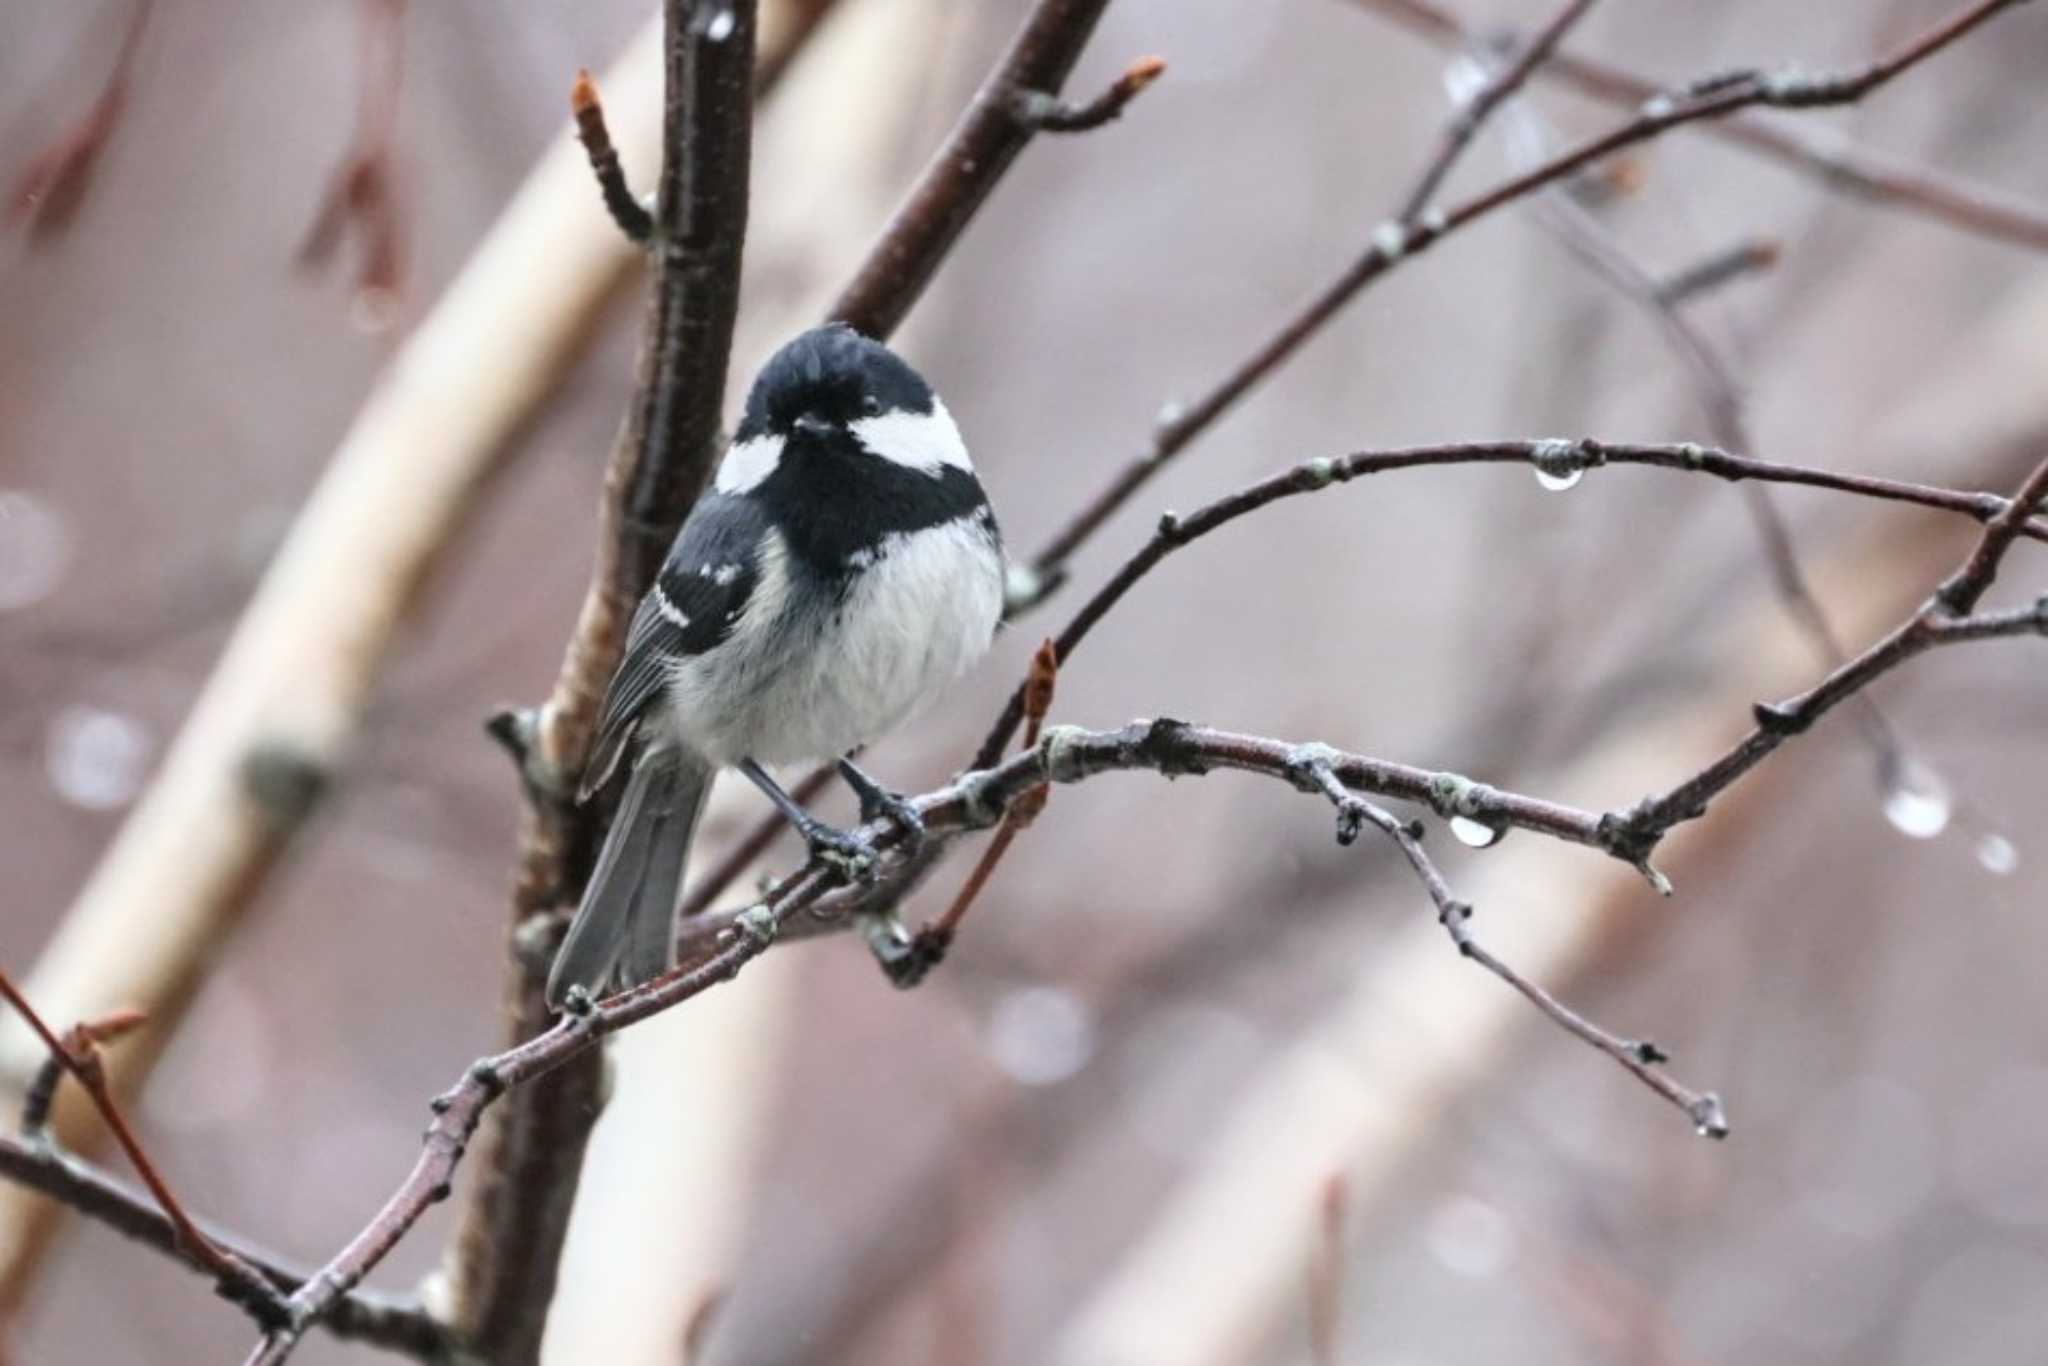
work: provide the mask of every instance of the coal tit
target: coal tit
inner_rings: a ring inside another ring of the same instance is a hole
[[[630,625],[624,656],[604,699],[582,796],[586,800],[624,762],[629,768],[615,819],[548,980],[547,999],[559,1006],[573,986],[596,993],[649,980],[671,965],[673,916],[694,830],[715,773],[736,766],[783,811],[816,853],[859,867],[874,857],[860,838],[817,822],[762,767],[832,757],[861,799],[864,820],[887,811],[919,838],[914,812],[845,756],[908,718],[986,652],[1002,611],[1006,568],[997,524],[953,419],[925,381],[892,350],[837,324],[805,332],[775,353],[757,378],[713,485],[692,511]]]

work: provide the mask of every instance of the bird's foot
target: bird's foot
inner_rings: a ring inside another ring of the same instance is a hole
[[[800,826],[800,832],[806,843],[810,856],[828,866],[846,880],[865,883],[874,880],[877,854],[872,844],[859,834],[840,829],[812,820]]]
[[[839,766],[842,774],[858,798],[861,818],[864,823],[886,816],[903,832],[905,851],[915,853],[926,840],[926,828],[923,819],[912,802],[902,794],[886,787],[849,760],[842,760]]]

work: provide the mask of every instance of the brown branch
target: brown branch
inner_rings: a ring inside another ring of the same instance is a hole
[[[666,0],[664,30],[665,114],[651,244],[654,276],[641,345],[638,385],[608,464],[593,577],[553,691],[534,718],[521,767],[531,801],[522,833],[513,904],[514,965],[507,982],[507,1042],[515,1044],[545,1029],[551,1016],[541,993],[553,936],[532,934],[562,903],[573,904],[587,854],[600,834],[594,811],[570,800],[590,742],[602,693],[623,645],[623,626],[716,462],[746,219],[755,71],[755,7],[751,0]],[[495,1361],[530,1362],[538,1351],[587,1138],[601,1106],[601,1062],[592,1053],[519,1098],[482,1137],[489,1154],[450,1251],[449,1280],[455,1330],[474,1350]]]
[[[31,1188],[135,1241],[178,1260],[194,1270],[211,1275],[215,1270],[197,1254],[148,1191],[135,1188],[43,1139],[0,1136],[0,1177]],[[415,1302],[357,1290],[337,1300],[322,1326],[334,1336],[400,1352],[424,1361],[444,1360],[454,1345],[446,1329]],[[215,1244],[254,1269],[283,1297],[306,1283],[306,1273],[278,1256],[256,1248],[195,1218],[193,1222]]]
[[[1151,539],[1083,606],[1054,639],[1062,666],[1093,627],[1141,578],[1175,550],[1267,504],[1369,475],[1413,467],[1470,464],[1522,463],[1563,476],[1605,464],[1624,464],[1708,474],[1732,481],[1752,480],[1810,486],[1962,513],[1989,525],[2006,516],[2015,504],[1996,495],[1967,493],[1751,459],[1696,445],[1615,445],[1585,439],[1450,444],[1354,454],[1309,461],[1210,504],[1183,518],[1168,513]],[[976,755],[976,766],[988,767],[1008,744],[1022,718],[1024,698],[1021,684]],[[2048,525],[2032,518],[2017,535],[2048,542]]]
[[[1783,253],[1782,244],[1775,238],[1759,237],[1742,241],[1709,256],[1657,283],[1654,297],[1665,306],[1683,305],[1743,278],[1772,270],[1780,263]]]
[[[1590,8],[1593,0],[1569,0],[1514,60],[1494,71],[1446,125],[1438,148],[1402,204],[1395,218],[1403,224],[1412,224],[1427,207],[1457,161],[1497,107],[1514,95]]]
[[[31,244],[51,242],[75,220],[101,157],[125,109],[139,45],[156,0],[134,0],[110,74],[90,106],[72,126],[42,150],[18,173],[8,191],[6,213],[9,224],[23,227]]]
[[[367,329],[381,329],[394,321],[407,278],[408,247],[403,208],[397,121],[403,82],[404,0],[359,0],[362,16],[357,124],[349,150],[332,174],[296,257],[302,268],[318,267],[332,257],[352,229],[360,241],[353,302],[355,320]]]
[[[1125,107],[1166,71],[1166,61],[1154,55],[1136,59],[1110,86],[1089,103],[1078,105],[1060,99],[1056,94],[1022,87],[1011,92],[1009,108],[1013,118],[1034,132],[1074,133],[1096,129],[1120,117]]]
[[[1016,837],[1039,817],[1049,799],[1049,788],[1042,786],[1019,797],[1007,810],[1005,818],[952,903],[937,919],[918,929],[902,956],[882,961],[885,970],[898,987],[916,986],[946,955],[965,915],[982,892]],[[1025,732],[1021,747],[1027,751],[1036,746],[1056,691],[1058,657],[1054,642],[1047,638],[1034,654],[1025,685]]]
[[[1922,609],[1806,692],[1782,703],[1756,705],[1756,727],[1713,763],[1662,794],[1647,797],[1626,812],[1604,818],[1611,847],[1624,854],[1653,847],[1673,826],[1702,816],[1712,800],[1790,738],[1807,730],[1816,720],[1904,661],[1936,646],[2025,634],[2048,635],[2048,594],[2029,607],[1972,617],[1965,615],[1992,582],[2003,558],[2020,535],[2027,514],[2048,492],[2048,458],[2031,473],[2004,511],[1989,522],[1976,548],[1955,573],[1941,583]]]
[[[1727,1137],[1728,1126],[1721,1102],[1713,1093],[1700,1093],[1683,1086],[1658,1069],[1668,1059],[1661,1049],[1647,1040],[1627,1040],[1595,1024],[1523,976],[1478,943],[1470,928],[1474,907],[1454,896],[1445,879],[1422,846],[1422,824],[1401,821],[1383,808],[1359,797],[1340,780],[1324,751],[1304,745],[1298,761],[1303,784],[1323,793],[1338,810],[1340,844],[1350,844],[1363,823],[1370,822],[1396,844],[1425,888],[1449,937],[1462,955],[1480,964],[1529,1000],[1554,1023],[1616,1061],[1646,1085],[1686,1113],[1700,1135],[1717,1139]]]
[[[273,1286],[248,1264],[207,1237],[190,1218],[126,1120],[111,1091],[97,1051],[97,1042],[131,1032],[143,1021],[138,1012],[121,1012],[97,1021],[82,1022],[60,1037],[38,1014],[4,971],[0,971],[0,994],[40,1038],[52,1059],[87,1092],[109,1129],[168,1220],[186,1256],[214,1276],[222,1294],[250,1314],[262,1326],[283,1322],[285,1305]],[[24,1113],[39,1128],[48,1111],[45,1101],[42,1115]],[[48,1092],[54,1096],[55,1082],[48,1083]]]
[[[1195,402],[1172,405],[1157,424],[1147,449],[1133,460],[1033,557],[1023,593],[1012,604],[1013,614],[1041,601],[1064,577],[1067,559],[1198,434],[1289,358],[1367,285],[1446,237],[1537,190],[1566,179],[1614,153],[1692,123],[1721,119],[1752,106],[1806,109],[1853,102],[1946,46],[1980,23],[2023,0],[1979,0],[1890,54],[1847,74],[1749,73],[1648,99],[1631,120],[1447,210],[1424,212],[1409,223],[1395,218],[1375,228],[1368,248]]]
[[[893,332],[983,202],[1037,130],[1010,112],[1015,92],[1034,91],[1057,97],[1109,0],[1038,0],[1010,45],[888,225],[856,275],[830,310],[830,316],[879,339]]]
[[[1828,140],[1756,115],[1742,115],[1701,126],[1708,135],[1735,142],[1822,182],[1827,187],[1883,206],[1916,214],[1971,233],[2038,249],[2048,249],[2048,211],[1928,169],[1892,160],[1864,150],[1834,145]],[[1633,107],[1659,95],[1659,84],[1608,64],[1561,51],[1543,68],[1540,76],[1617,107]],[[1472,28],[1452,11],[1429,0],[1351,0],[1355,5],[1381,12],[1438,41],[1469,47],[1479,45]]]
[[[1012,805],[1048,783],[1075,783],[1108,771],[1150,770],[1171,777],[1232,769],[1259,774],[1326,796],[1334,783],[1342,815],[1360,792],[1423,804],[1441,816],[1523,828],[1595,848],[1643,868],[1656,839],[1637,816],[1603,815],[1473,782],[1459,774],[1421,769],[1348,753],[1157,719],[1105,732],[1058,726],[1043,733],[1035,746],[994,767],[967,773],[942,789],[913,800],[929,837],[985,828],[1003,819]],[[436,1115],[411,1174],[359,1235],[290,1299],[291,1324],[262,1343],[251,1363],[279,1363],[299,1335],[382,1260],[432,1203],[443,1198],[484,1113],[499,1096],[591,1053],[602,1037],[692,998],[730,978],[803,917],[847,923],[834,905],[837,876],[815,862],[782,880],[764,900],[734,915],[700,917],[713,949],[646,984],[573,1011],[540,1037],[478,1063],[433,1105]],[[1622,1063],[1679,1104],[1709,1133],[1718,1127],[1718,1111],[1652,1071],[1663,1056],[1652,1045],[1620,1039],[1595,1028],[1462,938],[1460,947],[1527,995],[1552,1018]],[[1927,627],[1920,650],[1934,644],[2048,633],[2048,597],[2028,609],[1942,620]],[[1827,680],[1806,697],[1768,712],[1811,719],[1918,651],[1879,647],[1860,658],[1854,677]],[[902,831],[886,816],[858,832],[885,852],[900,846]],[[1413,832],[1387,815],[1411,860]],[[1355,818],[1382,825],[1376,808],[1359,807]],[[1446,922],[1457,938],[1459,916]],[[855,904],[866,892],[848,887]]]
[[[571,106],[578,137],[588,156],[608,212],[631,242],[646,243],[653,233],[653,215],[632,192],[607,127],[603,107],[595,84],[588,70],[579,70],[571,95]]]

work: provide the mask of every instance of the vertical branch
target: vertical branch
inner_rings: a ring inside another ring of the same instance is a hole
[[[525,820],[514,898],[513,965],[507,982],[508,1046],[545,1030],[550,1016],[541,992],[554,939],[536,917],[575,900],[582,858],[598,832],[568,798],[587,752],[602,694],[623,645],[623,625],[714,466],[740,278],[751,152],[756,12],[752,0],[668,0],[665,6],[663,155],[648,246],[654,271],[634,396],[608,465],[594,574],[553,692],[536,717],[521,762],[534,803]],[[602,1105],[602,1056],[593,1049],[493,1110],[480,1137],[480,1173],[450,1252],[449,1282],[456,1331],[490,1361],[527,1362],[537,1356],[588,1136]]]

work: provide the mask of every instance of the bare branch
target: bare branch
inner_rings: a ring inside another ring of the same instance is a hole
[[[1967,232],[2036,249],[2048,249],[2048,210],[1933,171],[1854,148],[1775,120],[1744,114],[1701,126],[1708,135],[1740,144],[1796,171],[1816,178],[1829,188],[1887,207],[1913,213]],[[1559,51],[1539,75],[1618,107],[1634,107],[1659,95],[1658,84],[1611,65]],[[1473,29],[1451,11],[1430,0],[1351,0],[1356,5],[1384,13],[1437,40],[1467,47],[1479,45]]]
[[[0,1135],[0,1175],[37,1191],[143,1245],[170,1256],[201,1273],[215,1275],[214,1268],[198,1256],[153,1197],[45,1141]],[[401,1352],[426,1362],[444,1360],[453,1346],[448,1330],[415,1302],[357,1290],[337,1300],[322,1326],[335,1336]],[[194,1222],[211,1242],[256,1270],[282,1297],[306,1283],[306,1272],[196,1218]]]
[[[647,207],[632,193],[609,132],[596,86],[587,70],[580,70],[572,90],[571,107],[579,138],[587,153],[607,209],[628,239],[636,243],[646,243],[653,233],[653,218]]]
[[[1590,8],[1593,0],[1569,0],[1512,62],[1498,68],[1446,125],[1439,147],[1395,216],[1402,224],[1412,224],[1430,202],[1461,155],[1497,107],[1513,96]]]
[[[1057,98],[1109,0],[1039,0],[1013,40],[859,269],[829,314],[878,339],[889,335],[908,311],[971,218],[1037,130],[1011,113],[1013,92],[1033,91]]]
[[[1111,85],[1090,102],[1079,106],[1060,99],[1055,93],[1021,87],[1010,94],[1011,116],[1034,132],[1069,133],[1094,130],[1118,118],[1129,103],[1166,71],[1166,61],[1155,56],[1137,58]]]
[[[71,224],[83,202],[93,174],[125,108],[135,62],[145,28],[155,6],[155,0],[134,0],[110,74],[87,110],[69,129],[36,155],[15,177],[8,189],[5,211],[9,225],[22,226],[32,244],[52,241]]]
[[[1831,75],[1741,73],[1646,99],[1633,119],[1447,210],[1422,213],[1411,221],[1394,218],[1374,229],[1368,248],[1212,387],[1192,403],[1171,405],[1156,425],[1150,444],[1033,557],[1029,578],[1034,589],[1012,607],[1013,615],[1040,600],[1064,578],[1066,561],[1089,537],[1201,432],[1289,358],[1367,285],[1451,234],[1537,190],[1566,179],[1614,153],[1691,123],[1718,120],[1752,106],[1804,109],[1854,102],[2019,0],[1979,0],[1888,55],[1854,72]]]
[[[85,1090],[169,1222],[187,1256],[215,1276],[222,1294],[251,1314],[260,1326],[268,1326],[283,1321],[285,1305],[273,1286],[252,1267],[207,1237],[190,1218],[133,1132],[109,1088],[97,1052],[97,1043],[131,1032],[143,1021],[138,1012],[124,1012],[101,1020],[81,1023],[60,1038],[34,1009],[6,974],[0,971],[0,996],[22,1017],[47,1048],[50,1057]],[[40,1115],[25,1107],[24,1121],[33,1120],[38,1130],[47,1113],[47,1099]],[[49,1081],[46,1090],[53,1096],[56,1082]]]
[[[755,67],[755,6],[751,0],[665,0],[663,153],[651,226],[654,277],[643,329],[638,386],[608,463],[593,577],[553,691],[536,718],[521,770],[530,796],[515,882],[512,931],[574,897],[578,865],[599,834],[593,812],[569,800],[590,743],[603,690],[623,646],[623,626],[716,463],[747,213]],[[456,1236],[449,1274],[455,1326],[466,1343],[492,1360],[528,1362],[538,1351],[585,1144],[601,1104],[599,1062],[594,1054],[511,1106],[483,1137],[491,1155]],[[516,957],[508,986],[508,1043],[533,1037],[551,1018],[542,994],[547,943]]]
[[[1782,257],[1783,247],[1775,238],[1761,237],[1742,241],[1709,256],[1669,277],[1657,285],[1655,296],[1665,306],[1682,305],[1743,278],[1776,268]]]
[[[1269,503],[1370,475],[1404,468],[1480,463],[1523,463],[1561,476],[1606,464],[1627,464],[1710,474],[1731,481],[1753,480],[1811,486],[1965,513],[1988,525],[2004,517],[2015,504],[1995,495],[1965,493],[1751,459],[1692,444],[1622,446],[1587,439],[1454,444],[1352,454],[1340,458],[1312,460],[1210,504],[1183,518],[1168,513],[1153,536],[1076,614],[1054,639],[1063,665],[1092,628],[1134,584],[1173,551]],[[1023,690],[1020,684],[976,756],[977,767],[988,767],[1007,745],[1023,715]],[[2016,535],[2048,541],[2048,525],[2031,518]]]

